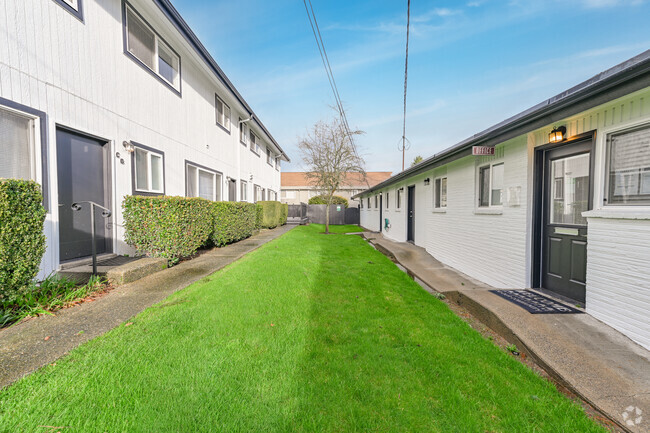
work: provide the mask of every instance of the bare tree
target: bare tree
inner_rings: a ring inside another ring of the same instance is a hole
[[[341,186],[350,184],[349,174],[358,181],[366,182],[366,176],[363,159],[359,157],[352,142],[352,136],[363,134],[363,131],[355,130],[350,132],[339,119],[335,118],[328,122],[324,121],[317,122],[306,136],[300,140],[299,147],[303,162],[307,170],[306,174],[312,185],[321,191],[327,202],[326,215],[326,233],[329,233],[329,212],[333,197]]]

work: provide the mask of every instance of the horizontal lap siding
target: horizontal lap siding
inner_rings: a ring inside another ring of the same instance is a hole
[[[650,350],[650,270],[647,265],[650,254],[650,220],[632,220],[589,218],[589,232],[586,306],[588,313],[622,332]]]

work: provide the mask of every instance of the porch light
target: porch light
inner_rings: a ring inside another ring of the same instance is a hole
[[[426,178],[425,180],[424,178],[424,184],[425,186],[430,184],[430,178]]]
[[[566,128],[565,126],[561,126],[553,129],[549,135],[549,142],[551,143],[555,143],[563,141],[565,137],[564,137],[566,133]]]
[[[131,153],[135,152],[135,148],[133,144],[129,141],[123,141],[123,146],[126,152]]]

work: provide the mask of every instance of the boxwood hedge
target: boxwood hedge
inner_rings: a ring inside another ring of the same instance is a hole
[[[45,237],[43,231],[43,226],[46,213],[42,203],[43,199],[40,185],[32,181],[9,179],[0,179],[0,297],[4,301],[11,301],[20,289],[28,285],[37,275],[45,249]]]
[[[285,224],[287,219],[288,211],[288,205],[275,201],[260,201],[257,203],[262,209],[262,213],[261,228],[273,228]]]
[[[222,246],[251,236],[257,228],[257,206],[251,203],[237,202],[212,202],[213,231],[211,237],[212,243],[217,246]]]

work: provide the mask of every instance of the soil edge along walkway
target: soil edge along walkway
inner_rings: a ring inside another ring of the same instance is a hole
[[[120,286],[93,302],[88,302],[56,312],[54,316],[46,315],[34,318],[0,331],[0,389],[43,366],[53,362],[79,345],[105,333],[154,304],[163,300],[173,293],[219,270],[259,247],[291,230],[296,225],[285,225],[271,230],[264,230],[259,234],[227,246],[210,250],[191,260],[185,261],[173,267],[128,284]]]

